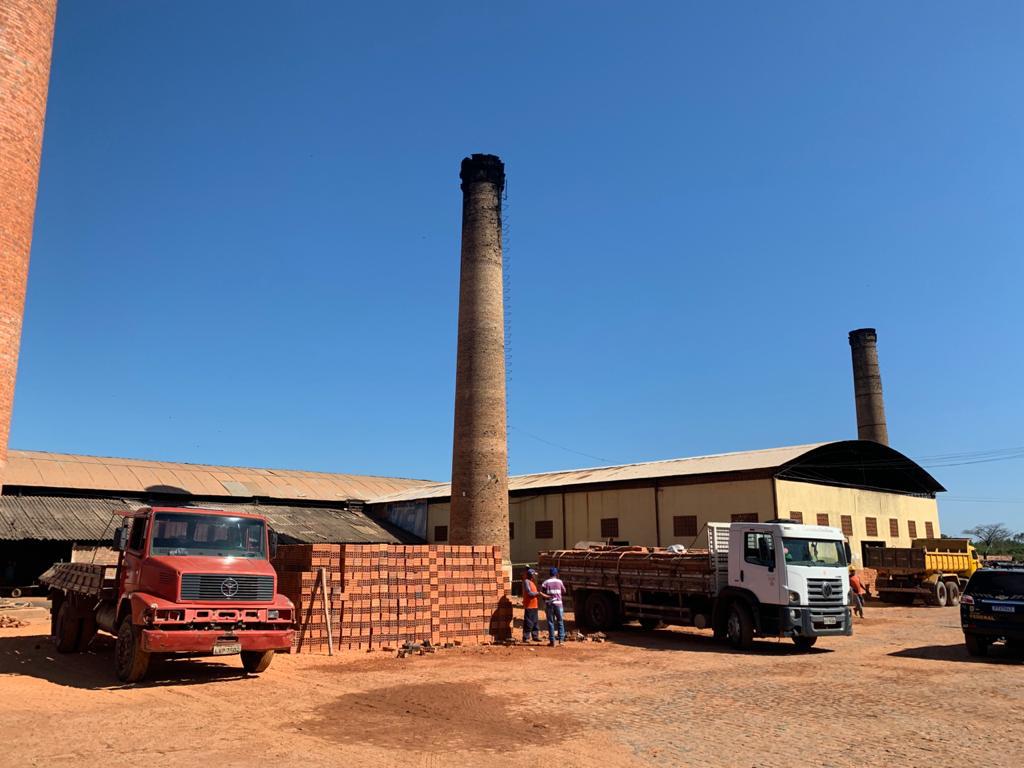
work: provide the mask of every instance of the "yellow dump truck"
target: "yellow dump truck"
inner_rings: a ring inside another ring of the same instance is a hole
[[[920,598],[925,604],[942,606],[959,604],[962,591],[971,575],[979,568],[978,554],[969,539],[942,539],[927,538],[913,540],[910,548],[875,547],[865,551],[864,567],[877,570],[876,589],[882,601],[908,605]]]

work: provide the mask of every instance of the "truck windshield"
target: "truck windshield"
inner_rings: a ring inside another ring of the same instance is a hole
[[[209,556],[257,558],[264,558],[264,524],[262,520],[250,518],[213,515],[168,513],[156,513],[152,536],[151,551],[152,555],[183,556]]]
[[[797,538],[782,538],[786,564],[822,567],[847,567],[845,550],[841,541]]]

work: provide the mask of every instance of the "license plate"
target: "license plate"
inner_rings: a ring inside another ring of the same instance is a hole
[[[237,642],[218,642],[213,646],[213,650],[212,652],[214,656],[233,655],[239,654],[241,651],[241,644]]]
[[[1013,613],[1015,609],[1014,610],[1014,606],[1006,605],[992,605],[991,608],[993,611],[1002,612]]]
[[[823,621],[824,625],[829,626],[833,626],[837,624],[837,617],[825,616],[827,617],[823,617]]]

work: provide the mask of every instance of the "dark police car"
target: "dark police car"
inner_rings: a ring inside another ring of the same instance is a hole
[[[971,656],[985,656],[991,644],[1000,639],[1004,639],[1009,647],[1016,650],[1024,649],[1024,566],[985,568],[974,572],[961,597],[961,622],[967,649]]]

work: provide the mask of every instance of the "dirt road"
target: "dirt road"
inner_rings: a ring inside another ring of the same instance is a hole
[[[1024,761],[1024,663],[1003,654],[988,663],[971,660],[963,649],[956,609],[872,607],[853,638],[822,641],[811,654],[799,654],[790,643],[759,642],[755,653],[737,654],[717,646],[707,637],[678,630],[623,629],[606,644],[568,644],[563,647],[465,648],[402,660],[379,653],[336,657],[278,656],[266,674],[246,678],[237,661],[178,660],[155,663],[148,684],[122,688],[113,676],[112,644],[103,640],[88,655],[58,656],[48,644],[44,611],[20,611],[30,626],[0,630],[0,726],[3,766],[138,765],[149,759],[162,768],[197,765],[236,766],[487,766],[491,765],[624,766],[644,765],[781,766],[1020,766]]]

